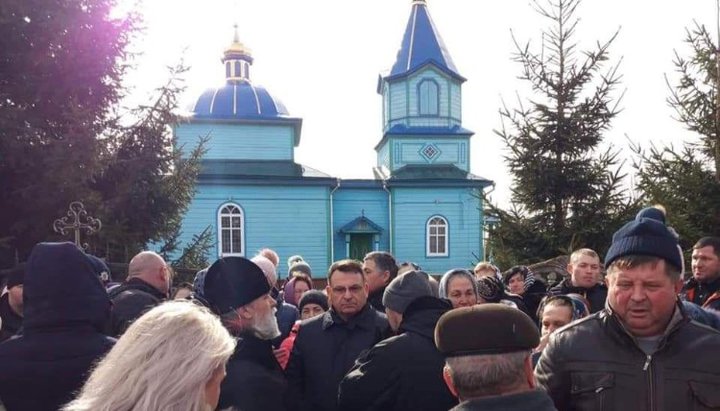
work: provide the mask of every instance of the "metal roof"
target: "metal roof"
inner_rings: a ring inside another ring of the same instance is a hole
[[[467,80],[460,75],[444,43],[431,18],[424,0],[415,0],[413,4],[411,13],[396,60],[389,75],[384,77],[387,80],[408,75],[428,64],[432,64],[441,70],[461,81]]]

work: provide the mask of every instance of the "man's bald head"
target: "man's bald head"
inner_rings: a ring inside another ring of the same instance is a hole
[[[166,263],[161,256],[154,252],[150,251],[143,251],[132,258],[128,267],[128,278],[138,278],[153,286],[164,293],[168,293],[170,286],[171,279],[169,269]]]

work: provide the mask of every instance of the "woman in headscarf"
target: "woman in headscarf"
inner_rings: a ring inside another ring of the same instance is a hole
[[[529,312],[523,301],[522,297],[506,292],[506,291],[501,280],[496,277],[486,276],[478,280],[478,285],[479,303],[499,303],[509,305],[522,311],[532,318],[534,317]]]
[[[453,269],[446,272],[441,279],[439,285],[439,297],[450,300],[454,308],[470,306],[474,305],[478,303],[478,288],[474,276],[468,270],[462,269]]]
[[[287,282],[284,287],[283,297],[285,302],[293,305],[297,307],[302,296],[306,292],[313,289],[312,280],[306,274],[298,273]]]
[[[539,345],[535,350],[533,354],[533,365],[535,365],[548,341],[551,334],[556,330],[574,321],[585,317],[589,315],[589,305],[583,296],[576,294],[570,294],[566,295],[559,295],[549,296],[543,300],[538,309],[537,315],[540,320],[541,339]]]

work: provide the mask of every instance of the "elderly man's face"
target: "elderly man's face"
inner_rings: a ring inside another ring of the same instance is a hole
[[[681,280],[673,280],[666,274],[666,263],[663,259],[654,264],[652,263],[645,264],[629,269],[613,268],[607,277],[608,289],[608,303],[623,322],[629,332],[638,337],[656,336],[663,333],[674,311],[678,292],[680,291],[682,284]]]
[[[252,333],[257,337],[264,340],[269,340],[278,337],[280,333],[275,315],[276,308],[276,302],[270,294],[265,294],[252,302],[246,307],[252,316]]]

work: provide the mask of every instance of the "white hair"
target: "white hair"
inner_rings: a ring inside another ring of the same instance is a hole
[[[462,398],[467,399],[488,396],[500,395],[515,387],[522,386],[526,380],[525,363],[530,355],[530,351],[518,351],[508,353],[496,354],[447,357],[446,362],[451,374],[453,384]]]
[[[117,342],[115,346],[96,367],[76,399],[64,407],[64,411],[105,410],[129,411],[134,410],[180,410],[205,411],[210,407],[205,398],[205,386],[219,367],[225,364],[234,351],[236,343],[218,319],[206,309],[188,301],[170,301],[153,308],[133,323]]]

